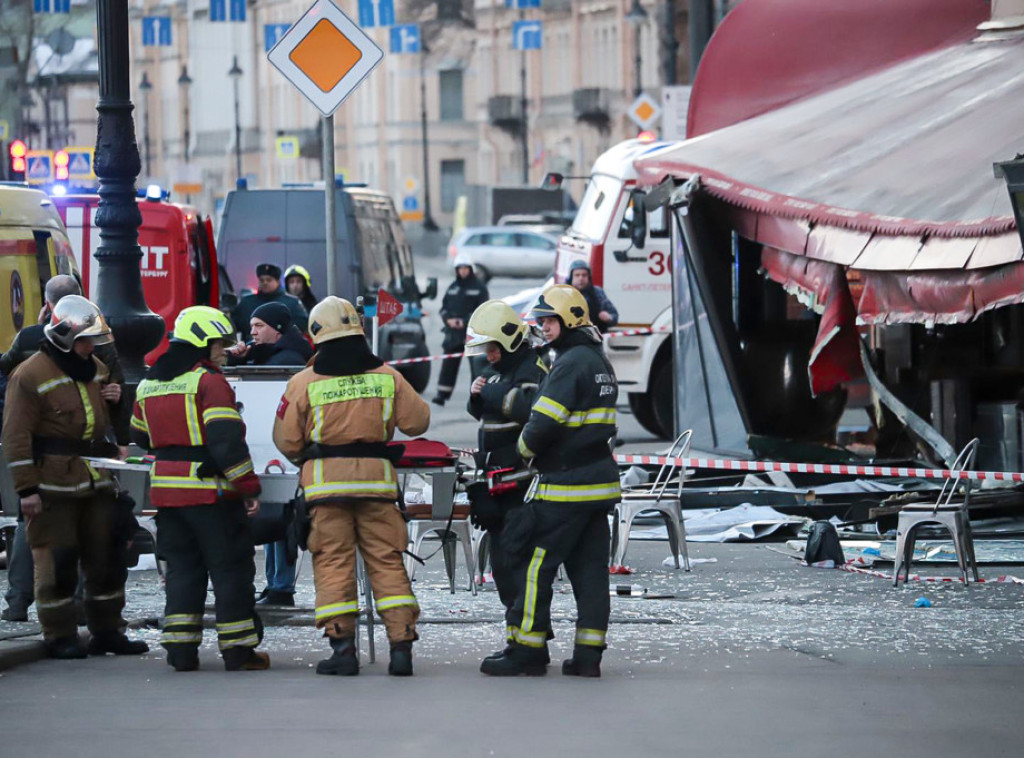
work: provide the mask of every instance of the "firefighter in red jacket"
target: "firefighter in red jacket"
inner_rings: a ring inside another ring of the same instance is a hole
[[[197,306],[184,309],[176,320],[169,350],[152,366],[138,388],[131,423],[133,442],[156,454],[151,476],[151,500],[157,508],[158,546],[168,565],[162,644],[168,652],[167,662],[178,671],[192,671],[199,667],[198,648],[202,640],[202,622],[208,579],[214,586],[219,646],[227,671],[267,669],[270,657],[255,650],[262,638],[262,626],[254,608],[254,554],[247,518],[258,511],[260,486],[245,440],[245,426],[236,408],[234,392],[219,370],[226,360],[225,347],[234,343],[234,327],[226,316],[212,307]]]

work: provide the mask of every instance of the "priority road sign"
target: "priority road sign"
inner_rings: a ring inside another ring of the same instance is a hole
[[[324,116],[331,116],[342,103],[383,59],[384,53],[362,29],[329,0],[317,0],[285,34],[267,55],[269,61],[310,100]]]
[[[283,136],[275,138],[275,151],[278,158],[285,159],[297,159],[300,155],[300,148],[298,138],[293,136]]]
[[[641,93],[633,102],[627,110],[628,117],[641,129],[645,129],[657,122],[661,115],[661,107],[650,96],[645,93]]]
[[[52,151],[44,150],[46,151],[28,151],[26,154],[26,172],[25,179],[28,184],[44,184],[53,180],[53,155]]]
[[[68,155],[68,176],[69,180],[91,180],[95,178],[93,168],[94,148],[90,147],[67,147],[66,151]]]

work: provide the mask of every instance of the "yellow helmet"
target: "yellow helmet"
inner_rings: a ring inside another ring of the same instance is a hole
[[[347,300],[334,296],[328,296],[315,306],[309,315],[309,332],[312,336],[314,344],[320,344],[324,342],[349,336],[364,334],[361,318],[353,305]]]
[[[588,305],[582,294],[571,285],[559,284],[545,289],[531,311],[532,318],[558,316],[566,328],[571,329],[593,325],[590,319]]]
[[[527,326],[512,307],[500,300],[489,300],[480,305],[473,313],[468,323],[467,332],[469,338],[466,343],[465,352],[467,356],[484,354],[486,343],[496,342],[509,353],[515,352],[523,343],[527,332]]]
[[[301,276],[304,280],[307,287],[311,287],[311,278],[309,272],[305,267],[296,264],[288,267],[283,278],[285,282],[292,276]]]
[[[71,351],[76,340],[82,338],[91,338],[94,345],[110,344],[113,340],[110,328],[97,306],[80,295],[66,295],[54,306],[50,323],[44,327],[44,334],[48,341],[61,351],[66,353]]]
[[[186,343],[196,347],[204,347],[216,341],[220,341],[227,345],[232,345],[235,341],[235,329],[230,319],[222,312],[210,306],[192,306],[182,310],[176,318],[171,338],[172,342]]]

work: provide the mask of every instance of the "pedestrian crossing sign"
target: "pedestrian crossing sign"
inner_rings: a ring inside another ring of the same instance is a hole
[[[66,150],[69,159],[68,166],[69,180],[91,180],[95,178],[93,167],[94,148],[90,147],[68,147]]]
[[[45,184],[53,180],[53,151],[45,150],[38,151],[28,151],[26,154],[26,173],[25,178],[27,183],[31,185],[38,184]]]

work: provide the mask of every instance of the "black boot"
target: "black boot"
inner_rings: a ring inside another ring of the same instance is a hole
[[[591,678],[597,678],[601,676],[600,665],[602,657],[602,650],[598,647],[575,645],[573,653],[573,657],[564,661],[562,665],[562,674],[566,676],[575,676]]]
[[[198,649],[194,647],[176,644],[168,649],[167,658],[167,664],[172,666],[176,672],[198,671],[199,665]]]
[[[275,590],[268,590],[265,595],[255,602],[257,606],[269,606],[294,607],[294,593]]]
[[[27,608],[17,607],[10,605],[0,613],[0,620],[12,622],[28,622],[28,615]]]
[[[511,648],[514,643],[508,642],[504,648],[486,657],[489,659],[496,659],[508,654]],[[543,650],[543,661],[545,665],[550,664],[550,654],[548,649],[546,646]]]
[[[83,659],[88,656],[88,652],[81,644],[77,635],[46,641],[45,645],[47,654],[51,658],[62,660]]]
[[[391,646],[390,655],[390,660],[388,668],[388,674],[394,676],[413,676],[412,655],[412,641],[402,641]]]
[[[484,659],[480,667],[482,673],[493,676],[542,676],[546,674],[546,661],[550,658],[546,648],[531,648],[514,643],[510,643],[506,650],[497,656]]]
[[[355,638],[336,638],[330,637],[330,646],[334,652],[330,658],[320,661],[317,666],[316,673],[321,675],[354,676],[359,674],[359,663],[356,655]],[[410,670],[411,668],[411,656],[410,658]]]
[[[439,393],[432,398],[431,402],[436,405],[443,407],[447,401],[448,397]]]
[[[140,640],[132,640],[118,630],[106,630],[93,635],[88,644],[88,655],[103,655],[108,653],[116,655],[140,655],[148,652],[149,648],[147,644]]]
[[[268,654],[256,651],[254,648],[242,646],[234,646],[222,650],[225,671],[262,671],[270,668],[270,659]]]

